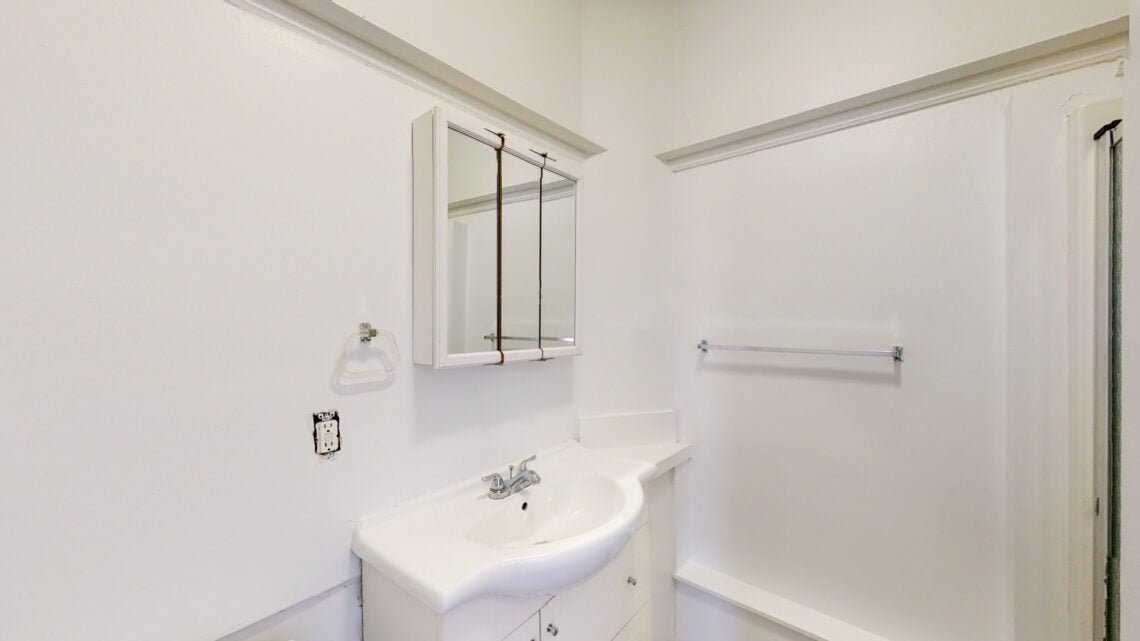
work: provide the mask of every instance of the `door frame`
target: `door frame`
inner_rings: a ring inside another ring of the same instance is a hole
[[[1108,230],[1110,178],[1107,145],[1092,138],[1104,124],[1123,117],[1123,101],[1116,98],[1082,105],[1069,115],[1070,228],[1069,233],[1069,363],[1070,424],[1069,453],[1069,638],[1080,641],[1101,641],[1105,624],[1105,576],[1107,495],[1106,408],[1106,347],[1108,320]]]

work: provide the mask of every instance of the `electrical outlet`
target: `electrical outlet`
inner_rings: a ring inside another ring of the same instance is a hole
[[[325,411],[313,413],[313,435],[316,453],[320,455],[329,455],[339,451],[341,447],[339,425],[339,417],[336,410]]]

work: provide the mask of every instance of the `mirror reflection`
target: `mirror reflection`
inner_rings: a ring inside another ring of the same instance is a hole
[[[497,336],[501,327],[503,351],[575,346],[575,318],[576,182],[553,168],[541,168],[541,159],[504,149],[499,166],[497,142],[449,125],[447,164],[447,284],[446,297],[448,354],[497,351]],[[501,170],[503,207],[499,213],[497,191]]]
[[[502,350],[538,349],[539,307],[539,191],[540,169],[535,164],[505,152],[502,159],[503,193],[502,218]]]
[[[541,306],[541,346],[545,349],[575,345],[575,251],[576,183],[548,168],[542,172],[542,240],[541,273],[542,277]]]
[[[498,170],[495,147],[454,129],[448,129],[447,183],[448,201],[447,345],[450,354],[490,351],[495,348],[484,339],[485,334],[493,333],[496,325],[497,273],[497,208],[496,195]]]

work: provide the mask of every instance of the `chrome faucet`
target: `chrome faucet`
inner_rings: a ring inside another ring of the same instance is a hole
[[[541,479],[537,473],[527,468],[528,464],[536,459],[536,455],[532,455],[519,463],[515,474],[516,466],[509,466],[508,478],[504,479],[500,474],[496,473],[483,477],[482,481],[490,483],[488,497],[495,500],[502,499],[514,493],[540,483]]]

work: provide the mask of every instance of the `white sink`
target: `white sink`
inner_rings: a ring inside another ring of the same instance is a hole
[[[542,482],[499,501],[489,499],[485,485],[476,478],[363,519],[354,531],[352,549],[359,557],[440,614],[466,601],[484,595],[523,596],[551,594],[596,572],[620,551],[636,527],[645,500],[641,484],[654,476],[655,469],[651,464],[588,450],[573,442],[539,454],[530,467],[541,476]]]
[[[520,493],[514,501],[505,500],[491,512],[476,522],[466,534],[471,541],[493,548],[515,548],[544,545],[582,534],[601,527],[619,515],[627,500],[616,481],[605,476],[589,476],[544,482]]]

